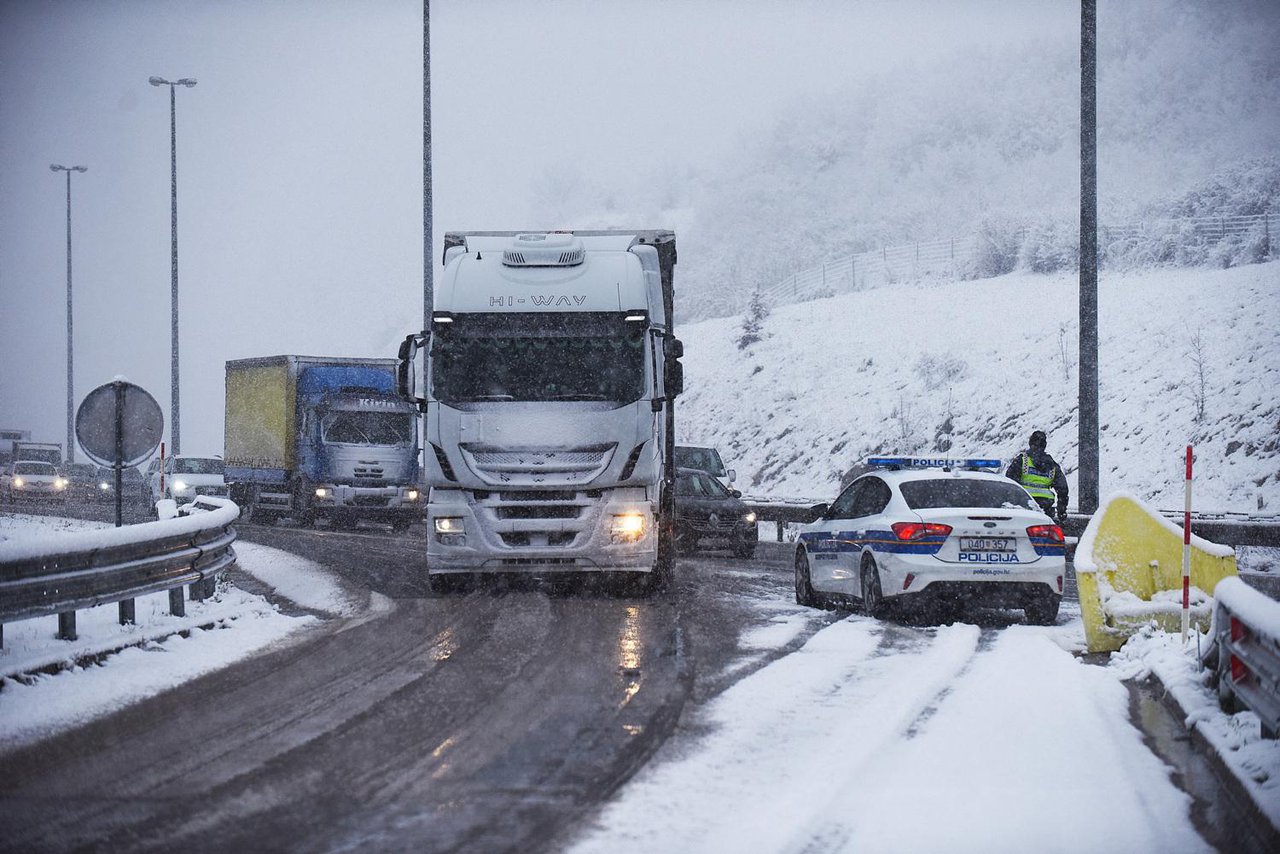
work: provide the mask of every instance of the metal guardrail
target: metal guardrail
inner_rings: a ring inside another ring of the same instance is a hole
[[[1241,704],[1258,715],[1264,737],[1275,739],[1280,733],[1280,637],[1276,634],[1280,625],[1280,605],[1236,579],[1228,578],[1219,583],[1214,591],[1213,640],[1203,660],[1217,672],[1218,696],[1226,710],[1233,713]]]
[[[186,614],[182,585],[191,585],[191,600],[198,601],[211,595],[216,576],[235,564],[236,557],[232,545],[237,535],[233,526],[240,510],[231,500],[203,497],[179,510],[180,518],[118,528],[58,535],[52,549],[19,542],[0,544],[0,647],[3,643],[3,623],[56,615],[59,619],[58,637],[75,640],[75,611],[115,602],[120,604],[120,623],[134,622],[134,599],[139,596],[169,590],[170,613],[178,617]]]
[[[1238,546],[1280,547],[1280,514],[1254,515],[1239,513],[1206,513],[1192,516],[1192,530],[1196,535],[1220,544]],[[808,523],[818,519],[817,507],[821,502],[804,499],[775,499],[747,496],[742,499],[750,511],[755,512],[759,522],[775,522],[777,526],[777,542],[783,542],[785,524],[790,523]],[[1082,534],[1092,516],[1069,512],[1063,531],[1068,535],[1077,537]],[[1182,511],[1157,511],[1163,516],[1180,525],[1182,521]]]

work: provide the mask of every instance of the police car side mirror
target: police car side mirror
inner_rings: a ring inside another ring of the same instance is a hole
[[[734,489],[730,489],[729,494],[734,498],[741,498],[742,494],[740,490]]]
[[[815,519],[823,519],[827,517],[830,507],[827,503],[821,503],[814,506],[812,509]]]

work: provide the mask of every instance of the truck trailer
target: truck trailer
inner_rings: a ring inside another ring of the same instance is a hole
[[[455,588],[482,574],[601,573],[619,591],[648,594],[668,582],[674,557],[674,400],[683,387],[682,344],[673,334],[674,232],[662,230],[552,232],[449,232],[445,236],[444,270],[434,294],[429,329],[407,337],[400,350],[399,392],[425,412],[424,467],[428,489],[426,559],[427,583],[438,592]]]
[[[416,411],[396,394],[396,360],[384,359],[279,355],[226,362],[225,475],[232,497],[252,520],[268,521],[287,516],[308,524],[321,517],[337,525],[352,525],[361,520],[388,522],[400,532],[422,517]]]

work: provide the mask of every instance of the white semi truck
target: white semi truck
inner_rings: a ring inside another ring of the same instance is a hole
[[[450,232],[445,236],[444,270],[435,290],[429,330],[407,337],[400,351],[399,391],[425,413],[424,462],[427,486],[427,574],[432,589],[448,590],[486,573],[607,573],[612,588],[647,595],[669,580],[674,556],[674,401],[683,386],[682,345],[673,332],[673,271],[676,260],[675,234],[666,230],[539,232]]]

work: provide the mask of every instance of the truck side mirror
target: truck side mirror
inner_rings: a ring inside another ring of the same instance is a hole
[[[674,398],[678,396],[683,392],[684,386],[684,379],[683,364],[672,357],[668,362],[666,381],[666,393],[669,398]]]
[[[428,339],[428,333],[424,332],[417,334],[412,334],[406,337],[400,346],[398,356],[399,360],[396,373],[397,392],[400,397],[415,405],[420,409],[425,409],[426,399],[417,396],[416,389],[416,381],[417,377],[415,361],[418,350],[423,347]]]

